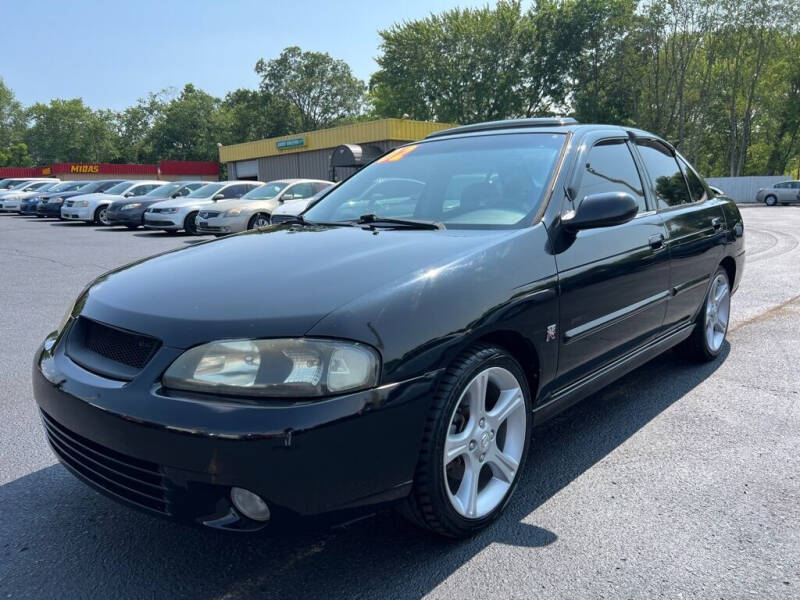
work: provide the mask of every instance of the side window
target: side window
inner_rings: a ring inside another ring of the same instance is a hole
[[[99,187],[97,191],[100,192],[104,192],[114,186],[122,182],[120,181],[111,181],[106,183]]]
[[[684,176],[670,149],[660,142],[653,140],[637,141],[637,146],[642,157],[650,177],[650,183],[657,200],[659,210],[692,202]]]
[[[778,183],[773,186],[776,189],[782,189],[787,188],[789,184],[787,183]]]
[[[132,191],[133,196],[137,197],[141,196],[158,187],[158,185],[154,184],[150,184],[146,185],[136,186]]]
[[[702,181],[688,163],[679,157],[679,162],[685,176],[689,189],[691,198],[693,202],[699,202],[704,200],[707,198],[706,189]]]
[[[299,183],[291,187],[281,198],[288,200],[291,199],[302,199],[310,197],[315,194],[313,186],[309,181],[305,183]]]
[[[238,184],[237,185],[233,185],[226,188],[222,191],[224,198],[228,199],[241,197],[246,191],[246,184]]]
[[[792,188],[800,190],[800,181],[797,181],[792,183]]]
[[[610,140],[601,142],[592,147],[588,154],[581,180],[578,195],[579,202],[585,197],[593,194],[622,191],[631,194],[639,206],[639,212],[646,212],[647,209],[641,177],[625,140]]]
[[[319,182],[312,184],[314,189],[314,194],[321,192],[331,186],[330,185],[330,184]]]

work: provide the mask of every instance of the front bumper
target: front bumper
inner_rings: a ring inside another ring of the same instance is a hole
[[[184,228],[184,219],[185,215],[181,212],[167,214],[163,213],[152,213],[144,212],[144,227],[149,229],[172,230],[179,230]]]
[[[132,225],[139,226],[143,224],[143,211],[132,210],[118,211],[112,211],[109,209],[106,214],[107,220],[113,225]]]
[[[402,498],[409,493],[435,374],[331,399],[297,402],[257,402],[171,392],[160,387],[161,372],[182,350],[162,346],[141,374],[129,382],[111,381],[74,364],[51,335],[38,353],[33,370],[33,388],[52,447],[63,463],[82,480],[115,499],[129,505],[178,520],[227,529],[252,530],[265,527],[238,514],[228,499],[232,485],[254,491],[268,502],[273,522],[342,511],[349,513]]]
[[[41,216],[48,217],[61,217],[61,212],[62,204],[49,204],[39,204],[37,207],[36,214]]]
[[[20,201],[2,201],[0,204],[0,212],[18,212],[20,209]]]
[[[72,206],[72,207],[64,205],[61,209],[60,214],[61,218],[67,220],[94,221],[94,207],[90,206],[84,207]]]
[[[196,225],[199,233],[220,234],[231,234],[247,230],[247,219],[242,217],[220,217],[222,216],[205,219],[198,217],[196,221]]]

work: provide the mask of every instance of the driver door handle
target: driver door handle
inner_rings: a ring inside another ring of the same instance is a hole
[[[664,234],[656,234],[658,235],[653,235],[649,237],[649,243],[650,247],[656,250],[663,248],[664,238]]]

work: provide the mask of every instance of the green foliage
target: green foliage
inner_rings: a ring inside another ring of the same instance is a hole
[[[261,78],[261,90],[263,94],[286,101],[296,113],[301,130],[312,130],[336,125],[339,121],[357,116],[363,109],[365,84],[354,76],[345,61],[334,59],[326,53],[303,51],[294,45],[283,50],[278,58],[267,61],[260,59],[255,66],[255,71]]]

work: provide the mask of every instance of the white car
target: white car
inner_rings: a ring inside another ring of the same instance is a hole
[[[55,179],[48,180],[28,182],[20,184],[0,193],[0,212],[19,212],[22,200],[45,192],[59,184],[61,180]]]
[[[337,184],[330,185],[309,198],[285,201],[271,212],[271,224],[277,224],[294,221],[295,217],[317,202],[320,198],[329,192],[334,187],[338,186],[340,182],[335,183]]]
[[[39,181],[53,181],[53,178],[41,178],[21,177],[19,178],[7,178],[0,180],[0,192],[7,191],[16,186],[27,183]]]
[[[239,198],[251,190],[264,185],[264,183],[255,181],[229,181],[223,182],[210,183],[196,190],[187,196],[182,198],[169,200],[154,204],[144,212],[144,227],[148,229],[155,229],[167,231],[176,231],[183,230],[192,235],[197,235],[196,219],[199,211],[208,206],[220,200]]]
[[[118,184],[101,193],[92,193],[72,197],[65,201],[61,209],[61,218],[67,220],[75,220],[93,223],[100,225],[110,225],[106,215],[108,207],[112,202],[125,198],[142,196],[167,182],[161,181],[149,180],[128,180]]]

